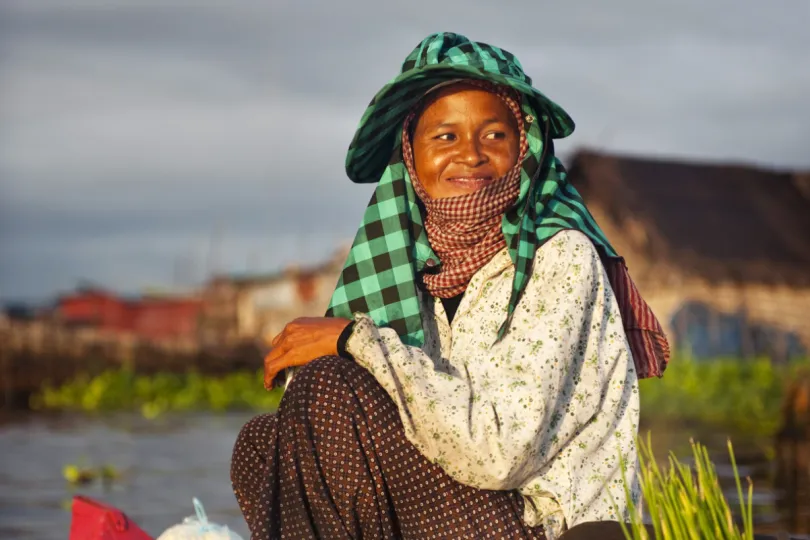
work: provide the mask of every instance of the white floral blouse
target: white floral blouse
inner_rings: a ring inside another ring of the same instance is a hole
[[[583,233],[563,230],[537,250],[532,274],[504,340],[494,345],[500,324],[505,316],[515,270],[505,248],[473,276],[450,326],[441,302],[426,295],[421,298],[428,313],[423,349],[404,345],[393,329],[378,328],[366,314],[355,313],[356,324],[345,348],[356,360],[370,371],[396,403],[408,438],[425,456],[459,482],[481,489],[519,490],[525,501],[524,521],[531,526],[543,524],[552,538],[580,522],[626,518],[627,507],[620,462],[624,458],[633,498],[638,498],[635,437],[638,429],[639,405],[637,377],[615,298],[595,248]]]

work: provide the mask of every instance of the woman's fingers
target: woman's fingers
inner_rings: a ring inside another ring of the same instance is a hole
[[[310,350],[309,344],[299,342],[297,343],[291,339],[285,339],[280,341],[278,346],[272,349],[264,359],[265,370],[265,387],[269,389],[275,376],[281,371],[286,368],[304,365],[313,359]]]
[[[269,389],[275,376],[285,368],[304,365],[318,357],[336,353],[337,342],[340,335],[350,321],[345,319],[325,318],[300,318],[289,322],[281,332],[270,341],[271,349],[264,359],[265,387]]]
[[[270,347],[277,347],[286,340],[297,337],[297,335],[302,330],[302,326],[298,323],[299,319],[296,319],[286,324],[282,331],[271,340]]]
[[[278,374],[283,368],[279,367],[269,367],[265,367],[264,381],[264,385],[265,389],[269,391],[273,389],[273,381]]]
[[[285,325],[285,328],[271,340],[270,345],[270,346],[274,348],[278,346],[278,345],[284,338],[287,327]]]
[[[287,367],[291,367],[285,362],[292,359],[287,356],[288,348],[283,346],[283,341],[280,346],[275,347],[264,357],[264,385],[266,389],[270,390],[272,385],[272,381],[279,372]]]
[[[294,342],[295,335],[289,322],[282,331],[272,340],[270,352],[265,356],[264,363],[264,385],[267,390],[272,389],[272,382],[276,375],[285,368],[295,365],[290,363],[294,358],[288,354],[294,352],[297,348]]]

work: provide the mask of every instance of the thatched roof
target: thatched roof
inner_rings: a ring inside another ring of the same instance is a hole
[[[577,153],[569,167],[570,178],[590,206],[598,205],[621,231],[629,222],[642,223],[652,241],[643,250],[647,256],[662,260],[687,272],[714,280],[751,281],[797,285],[810,285],[810,174],[771,171],[741,166],[709,165],[615,156],[586,151]]]

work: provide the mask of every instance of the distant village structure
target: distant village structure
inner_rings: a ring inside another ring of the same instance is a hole
[[[94,373],[125,364],[142,373],[197,371],[220,374],[236,369],[259,369],[265,346],[261,345],[262,338],[270,337],[281,331],[286,323],[297,317],[324,315],[349,250],[342,249],[323,263],[307,267],[290,266],[274,274],[242,276],[214,276],[198,290],[182,294],[152,294],[136,297],[125,297],[96,286],[84,286],[57,298],[51,306],[37,308],[15,307],[0,312],[0,407],[25,406],[29,395],[47,381],[54,383],[67,380],[79,373]]]
[[[569,176],[615,248],[624,256],[634,280],[662,322],[673,346],[699,357],[739,357],[768,356],[777,361],[808,355],[810,348],[810,175],[717,165],[703,165],[609,155],[582,150],[569,163]]]
[[[122,336],[154,342],[183,342],[190,347],[196,341],[198,320],[202,305],[201,300],[195,295],[190,296],[170,295],[149,295],[138,298],[123,298],[103,289],[91,288],[81,288],[75,292],[59,297],[54,310],[53,320],[69,328],[90,328],[105,336]]]
[[[187,294],[149,295],[138,297],[123,297],[98,287],[80,287],[75,291],[58,297],[53,307],[34,317],[37,324],[22,325],[28,328],[49,324],[85,336],[85,340],[100,342],[143,342],[168,348],[187,350],[229,348],[280,332],[286,323],[297,317],[322,316],[326,310],[348,250],[339,250],[330,260],[311,267],[290,266],[278,272],[264,275],[215,275],[198,290]]]
[[[311,267],[290,266],[280,272],[265,275],[227,276],[214,277],[206,286],[201,293],[203,307],[199,321],[199,338],[202,346],[213,347],[253,340],[261,337],[273,336],[280,332],[289,321],[298,317],[323,316],[327,308],[348,253],[348,249],[339,249],[330,259],[319,265]]]

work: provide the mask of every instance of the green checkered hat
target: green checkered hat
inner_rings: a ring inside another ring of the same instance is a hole
[[[529,105],[549,122],[550,136],[555,139],[567,137],[574,131],[574,122],[564,110],[532,86],[532,81],[524,72],[518,59],[509,52],[487,44],[475,42],[455,33],[438,33],[427,37],[409,54],[402,65],[401,73],[381,89],[372,100],[362,117],[346,158],[346,170],[350,179],[357,183],[373,183],[378,181],[388,163],[405,116],[422,97],[426,91],[444,80],[464,78],[481,79],[511,87],[524,95]]]
[[[503,336],[529,279],[536,249],[560,230],[575,229],[587,234],[604,256],[617,256],[574,188],[567,182],[565,169],[554,155],[552,139],[568,136],[574,129],[573,121],[562,109],[534,88],[513,55],[496,47],[471,41],[457,34],[440,33],[431,35],[421,42],[407,58],[400,74],[377,94],[364,114],[348,152],[346,167],[349,178],[356,183],[379,182],[367,208],[327,311],[327,316],[351,318],[355,312],[367,313],[378,326],[394,328],[405,344],[421,346],[424,340],[417,290],[422,273],[441,263],[431,248],[423,223],[422,210],[402,158],[401,133],[406,115],[431,88],[445,81],[466,78],[481,79],[513,88],[520,93],[529,149],[521,165],[520,194],[515,204],[503,217],[502,228],[510,256],[515,266],[515,275],[508,310],[498,338]]]

